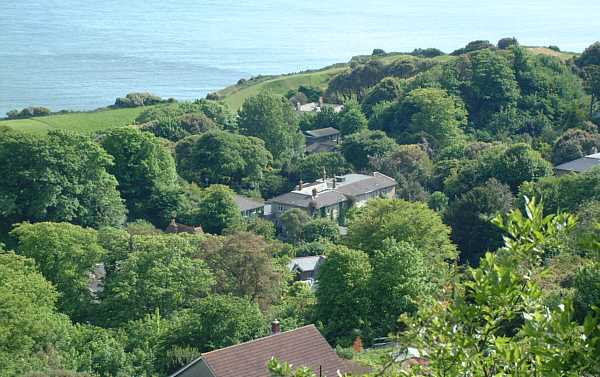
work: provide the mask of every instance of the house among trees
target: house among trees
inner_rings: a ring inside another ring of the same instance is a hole
[[[273,198],[268,201],[271,205],[273,217],[277,220],[285,211],[294,208],[305,210],[309,215],[317,217],[328,217],[337,221],[341,224],[345,224],[345,216],[348,209],[353,206],[361,206],[371,199],[380,197],[395,198],[397,182],[392,178],[375,171],[372,175],[356,174],[355,173],[331,178],[323,178],[306,185],[301,182],[294,191]]]
[[[319,112],[323,109],[327,107],[333,109],[334,113],[338,113],[342,111],[344,107],[343,105],[335,104],[329,104],[324,102],[324,98],[320,97],[318,102],[312,102],[304,104],[297,102],[295,106],[297,111],[301,113],[306,112]]]
[[[296,280],[300,281],[304,281],[312,286],[316,280],[319,268],[325,260],[325,256],[308,256],[304,257],[300,257],[292,259],[288,265],[289,270],[296,275]]]
[[[242,217],[248,218],[255,216],[264,216],[264,211],[265,203],[261,200],[240,195],[235,195],[235,201],[237,205],[240,209]]]
[[[594,154],[588,155],[578,159],[568,162],[562,164],[555,167],[555,170],[558,175],[570,173],[581,173],[586,172],[590,170],[595,167],[600,166],[600,153],[596,153]]]
[[[190,234],[203,234],[204,232],[202,227],[200,226],[191,226],[177,223],[173,218],[172,220],[165,230],[166,233],[175,234],[185,233]]]
[[[307,154],[325,152],[332,152],[336,150],[336,148],[340,141],[341,137],[340,131],[332,127],[325,128],[317,129],[306,131],[304,132],[306,141],[306,146],[305,150]]]
[[[317,376],[337,377],[338,373],[365,372],[365,370],[349,361],[341,359],[330,346],[314,325],[310,325],[286,332],[280,332],[279,322],[275,321],[272,325],[272,335],[244,343],[210,352],[204,353],[197,359],[171,376],[174,377],[270,377],[270,373],[267,367],[268,363],[273,357],[297,367],[306,367],[312,369]]]

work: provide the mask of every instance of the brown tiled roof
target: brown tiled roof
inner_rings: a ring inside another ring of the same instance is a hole
[[[270,377],[267,367],[268,362],[273,356],[296,367],[309,367],[318,375],[321,366],[322,376],[336,377],[338,369],[341,373],[358,372],[365,372],[362,368],[338,357],[314,325],[310,325],[298,329],[262,338],[249,342],[202,354],[202,358],[216,377]]]

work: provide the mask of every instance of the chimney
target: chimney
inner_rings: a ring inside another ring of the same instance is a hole
[[[335,189],[336,189],[336,185],[337,179],[334,177],[332,180],[332,188]]]
[[[322,108],[324,105],[324,98],[325,97],[321,96],[319,98],[319,106]]]
[[[302,190],[303,188],[303,181],[304,180],[300,179],[299,184],[299,190]]]
[[[272,335],[275,335],[280,333],[281,332],[281,328],[280,323],[276,318],[271,324],[271,329]]]
[[[312,193],[312,199],[316,199],[318,191],[317,192],[317,188],[313,188]]]

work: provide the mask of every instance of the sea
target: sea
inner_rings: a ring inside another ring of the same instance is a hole
[[[112,104],[116,97],[135,91],[149,91],[161,96],[184,100],[204,97],[208,93],[255,75],[288,73],[317,68],[339,62],[347,62],[353,55],[368,54],[375,48],[404,52],[419,48],[435,47],[450,52],[473,40],[484,39],[494,42],[503,37],[516,37],[521,44],[538,46],[557,45],[563,50],[579,52],[600,38],[600,0],[425,0],[415,1],[393,0],[81,0],[0,0],[0,116],[11,109],[43,105],[54,111],[63,109],[88,110]]]

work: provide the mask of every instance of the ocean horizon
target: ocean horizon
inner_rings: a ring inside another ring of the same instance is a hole
[[[234,83],[239,79],[263,74],[279,74],[320,68],[334,63],[347,62],[353,55],[370,54],[373,49],[409,52],[416,48],[436,47],[448,53],[473,40],[485,39],[495,43],[499,38],[515,36],[522,45],[540,46],[557,45],[563,50],[578,52],[600,38],[599,27],[600,2],[571,1],[567,4],[557,1],[426,1],[418,4],[404,1],[379,1],[331,0],[327,2],[283,0],[279,1],[153,0],[104,0],[84,3],[73,0],[21,0],[17,2],[4,1],[0,5],[0,44],[4,47],[0,53],[0,117],[10,110],[30,106],[44,106],[53,110],[90,110],[112,104],[117,97],[136,91],[149,91],[162,97],[183,100],[199,98]]]

